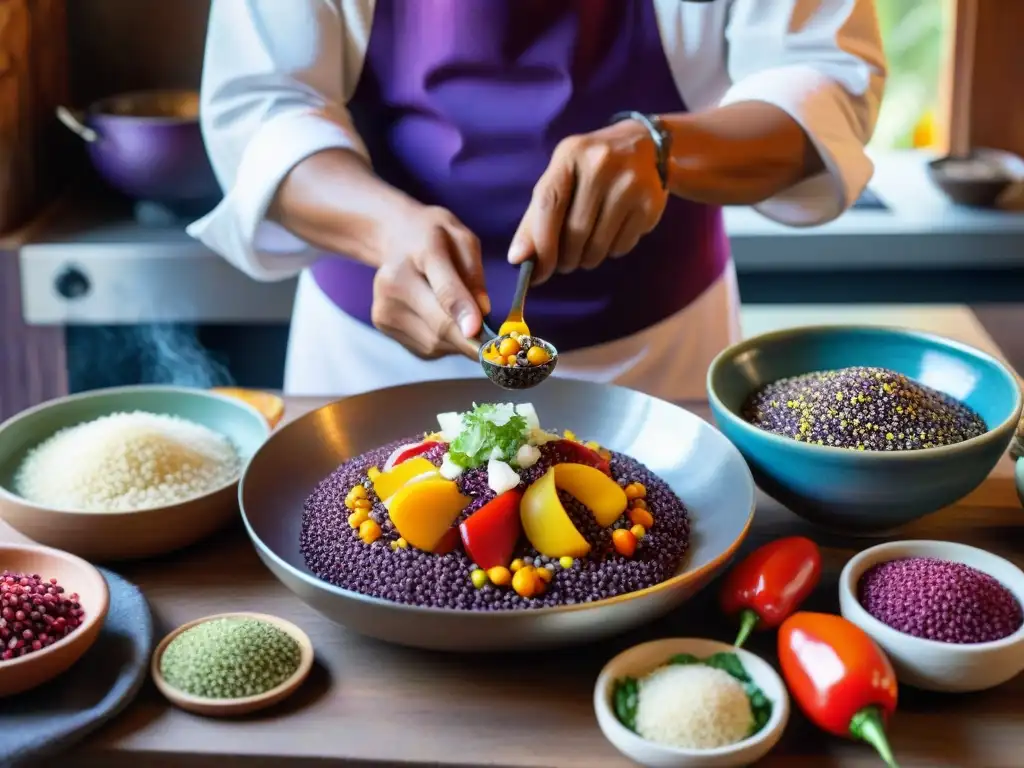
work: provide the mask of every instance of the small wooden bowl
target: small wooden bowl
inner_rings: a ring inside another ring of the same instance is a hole
[[[155,650],[151,662],[151,675],[157,687],[166,698],[178,707],[196,714],[213,717],[229,717],[243,715],[273,706],[292,695],[309,675],[314,659],[313,645],[307,634],[295,624],[271,615],[249,612],[235,612],[212,615],[189,622],[179,627],[164,637]],[[172,640],[184,632],[200,624],[219,619],[245,619],[261,621],[273,624],[293,637],[300,647],[300,660],[296,672],[281,684],[262,694],[232,699],[213,699],[194,696],[175,688],[166,681],[160,669],[161,657]]]
[[[76,630],[50,646],[18,658],[0,662],[0,698],[22,693],[49,681],[67,670],[86,653],[97,639],[108,611],[109,603],[108,585],[100,572],[85,560],[60,550],[34,545],[0,545],[0,574],[3,570],[40,575],[44,579],[55,578],[65,590],[65,594],[77,593],[84,612],[84,620]]]

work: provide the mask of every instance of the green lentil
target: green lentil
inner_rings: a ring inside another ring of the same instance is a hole
[[[811,444],[869,451],[894,451],[924,449],[958,443],[985,433],[987,428],[980,416],[963,403],[894,371],[871,367],[852,367],[836,370],[820,371],[780,380],[761,388],[749,398],[742,409],[743,417],[752,424],[773,433]]]
[[[177,689],[194,696],[213,699],[239,698],[262,694],[278,686],[294,674],[299,667],[301,652],[299,644],[288,633],[268,622],[250,619],[217,619],[202,623],[182,633],[167,645],[160,662],[161,672],[167,683]]]

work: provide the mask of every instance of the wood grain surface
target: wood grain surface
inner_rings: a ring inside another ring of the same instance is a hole
[[[66,180],[66,154],[70,145],[67,132],[61,128],[54,115],[55,107],[67,100],[67,26],[64,0],[3,0],[0,4],[0,233],[8,231],[24,223],[55,195]]]
[[[704,636],[730,640],[734,629],[716,615],[712,588],[667,618],[617,639],[575,649],[531,655],[457,656],[392,647],[354,635],[323,618],[292,595],[263,567],[243,533],[238,529],[172,557],[118,568],[146,592],[162,631],[214,612],[249,610],[272,613],[295,622],[309,634],[317,650],[317,663],[311,678],[295,698],[258,717],[227,722],[204,719],[169,707],[150,683],[125,712],[75,751],[75,766],[181,768],[340,765],[431,765],[566,768],[608,768],[631,765],[601,737],[591,707],[592,687],[599,669],[610,657],[631,644],[666,636]],[[890,734],[903,768],[1020,768],[1024,745],[1024,677],[996,690],[967,696],[944,696],[905,690]],[[1012,485],[1012,463],[1006,458],[984,485],[961,502],[906,529],[904,537],[956,540],[983,547],[1024,565],[1024,517]],[[781,535],[811,534],[824,548],[825,571],[821,587],[808,603],[808,608],[837,612],[836,578],[849,556],[875,542],[823,534],[762,495],[746,550]],[[822,735],[796,713],[781,744],[762,765],[780,768],[866,767],[880,764],[867,747]],[[286,419],[295,418],[326,400],[289,400]],[[756,636],[749,648],[774,661],[772,637]],[[706,418],[706,403],[683,403]],[[7,528],[0,541],[18,536]]]
[[[67,393],[66,352],[64,328],[57,326],[29,326],[23,320],[19,260],[16,242],[10,251],[0,244],[0,422],[36,404]]]

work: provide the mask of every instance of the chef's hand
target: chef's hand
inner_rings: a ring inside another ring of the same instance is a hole
[[[642,236],[651,231],[661,218],[667,199],[657,169],[655,145],[646,128],[636,121],[626,120],[591,133],[567,138],[557,146],[549,166],[534,188],[532,199],[513,239],[508,259],[514,265],[536,256],[535,283],[544,282],[555,272],[568,273],[580,268],[592,270],[609,257],[620,257],[630,252]]]
[[[443,208],[424,206],[415,203],[401,211],[387,230],[382,247],[382,258],[374,280],[374,292],[371,316],[374,326],[421,358],[432,359],[452,354],[463,354],[473,359],[477,358],[477,345],[469,339],[479,333],[484,315],[490,309],[485,287],[479,241],[453,214]]]

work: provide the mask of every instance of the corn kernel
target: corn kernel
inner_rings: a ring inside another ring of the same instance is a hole
[[[480,569],[474,569],[470,575],[471,582],[475,588],[480,589],[487,585],[488,579],[486,572]]]
[[[369,512],[366,510],[355,510],[348,518],[348,524],[353,528],[359,528],[363,523],[369,519]]]
[[[370,544],[379,539],[382,534],[380,527],[373,519],[367,519],[361,523],[358,530],[360,539],[366,544]]]
[[[497,586],[505,586],[511,583],[512,579],[512,575],[509,569],[502,566],[496,566],[487,570],[486,574],[490,581]]]

